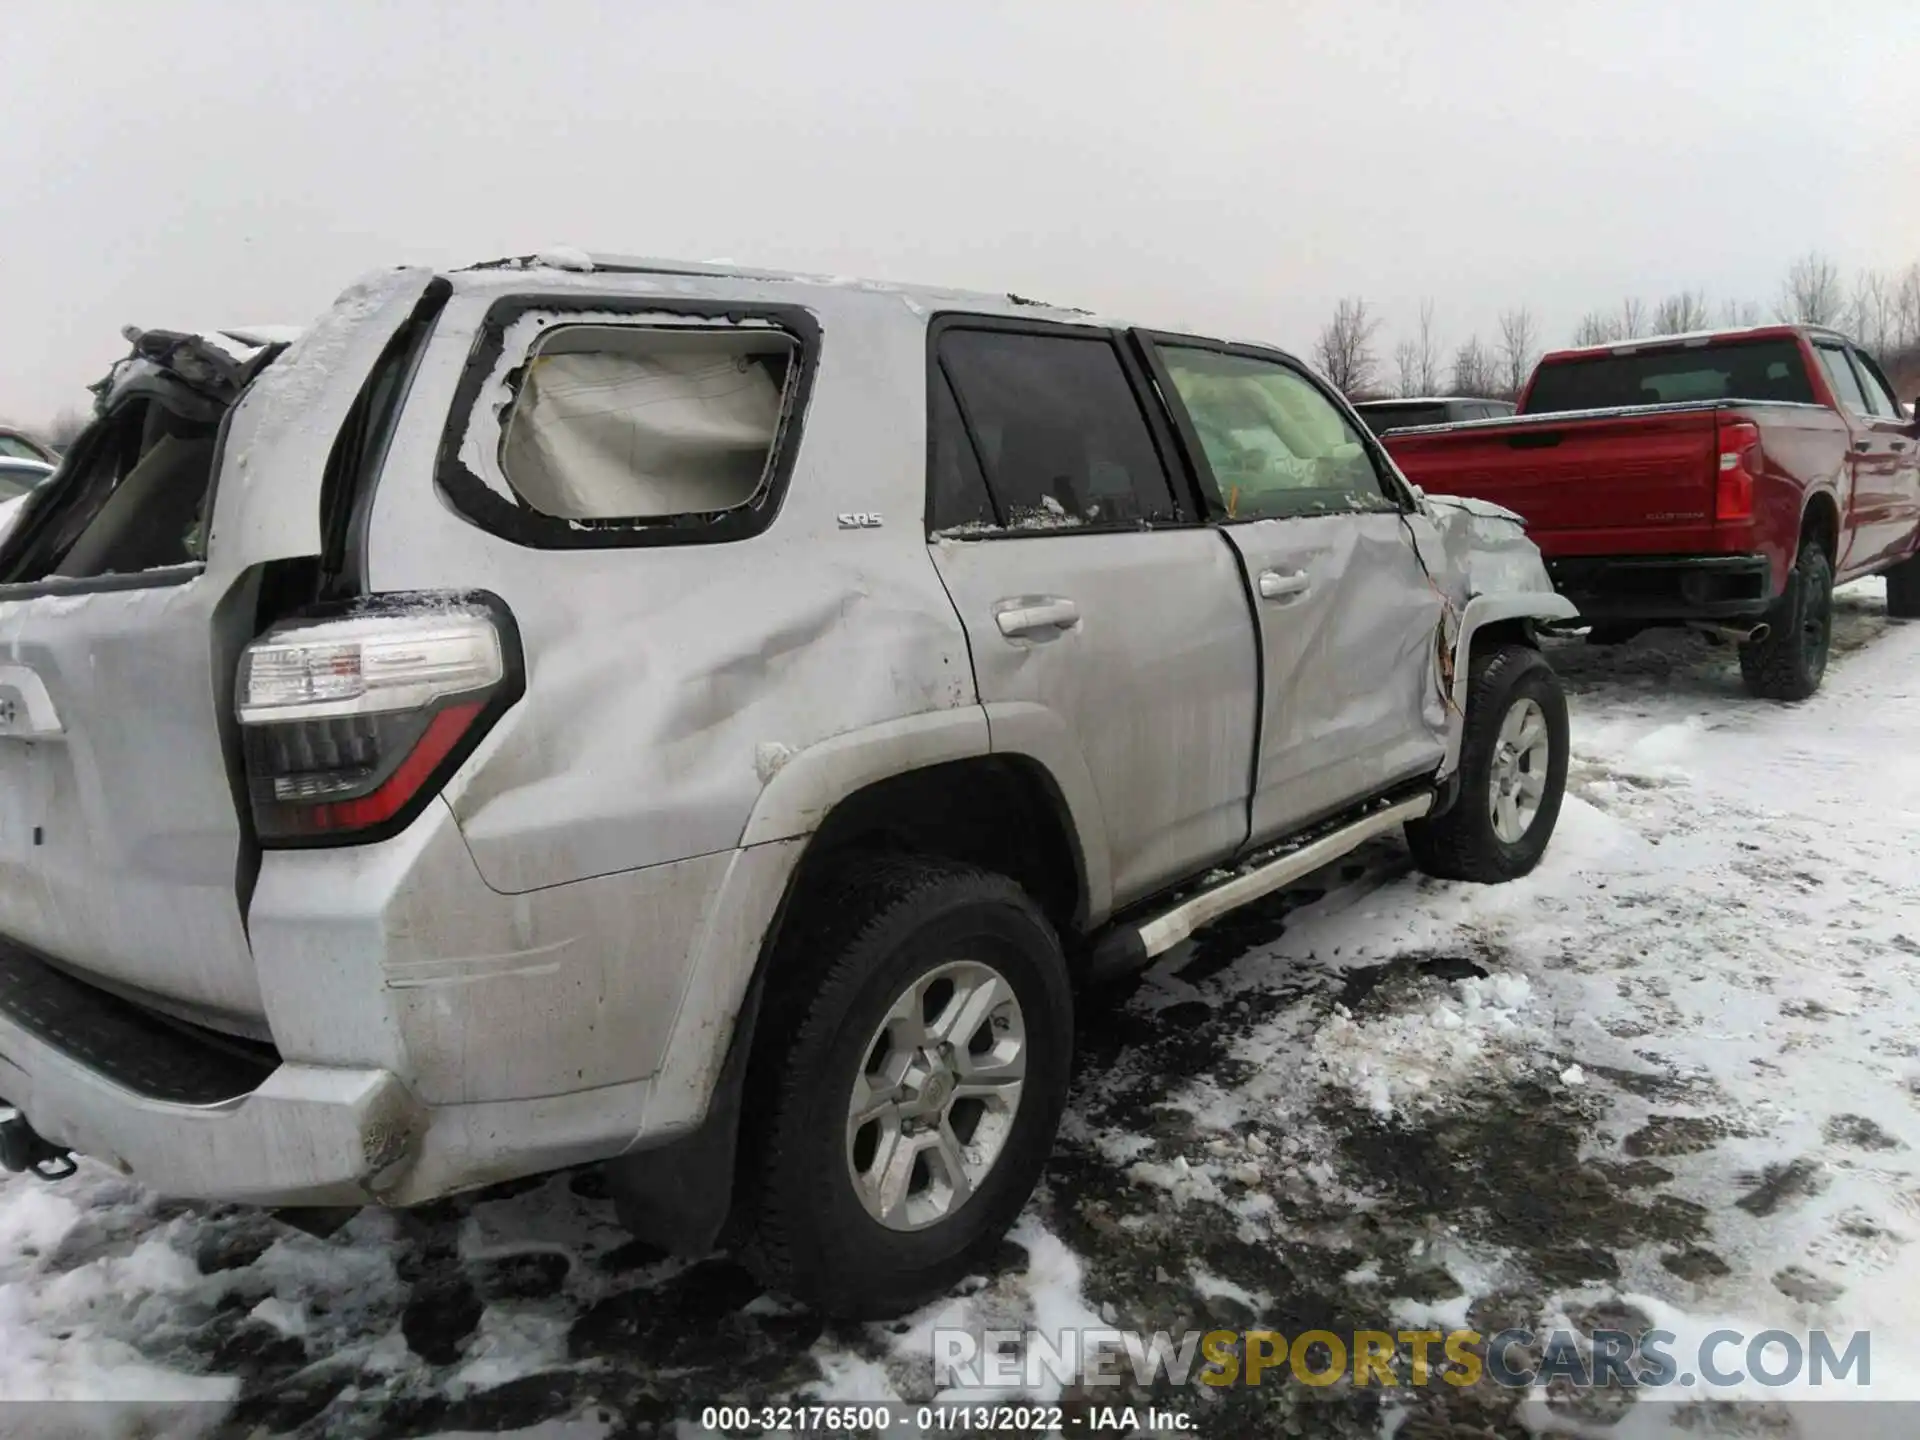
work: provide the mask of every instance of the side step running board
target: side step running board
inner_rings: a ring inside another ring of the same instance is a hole
[[[1401,824],[1428,814],[1435,805],[1435,795],[1425,792],[1374,811],[1285,853],[1200,891],[1143,920],[1125,922],[1104,936],[1094,949],[1089,968],[1090,978],[1101,981],[1140,967],[1191,936],[1195,930],[1229,912],[1295,882]]]

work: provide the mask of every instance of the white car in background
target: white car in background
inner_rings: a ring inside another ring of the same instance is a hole
[[[15,517],[29,495],[55,473],[54,465],[38,459],[0,455],[0,537],[10,529]]]

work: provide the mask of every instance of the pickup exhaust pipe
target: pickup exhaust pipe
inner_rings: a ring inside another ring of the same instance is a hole
[[[1705,622],[1690,622],[1691,627],[1703,633],[1734,644],[1756,643],[1765,639],[1770,632],[1770,624],[1763,622],[1747,627],[1727,625]]]

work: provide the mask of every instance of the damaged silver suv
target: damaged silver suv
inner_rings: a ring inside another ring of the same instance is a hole
[[[1330,388],[1281,351],[1131,327],[1021,300],[559,253],[443,274],[406,269],[363,280],[300,337],[144,333],[100,388],[95,422],[0,545],[0,1096],[0,1160],[56,1176],[78,1151],[169,1195],[251,1201],[311,1219],[327,1206],[402,1205],[557,1167],[605,1160],[624,1215],[643,1235],[681,1250],[736,1246],[772,1287],[834,1313],[878,1316],[920,1303],[981,1265],[1041,1175],[1068,1085],[1075,992],[1173,949],[1198,926],[1398,827],[1429,873],[1495,883],[1530,871],[1553,831],[1567,768],[1567,708],[1532,626],[1570,616],[1513,515],[1419,495]]]

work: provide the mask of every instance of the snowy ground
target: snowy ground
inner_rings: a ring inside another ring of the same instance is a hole
[[[164,1205],[95,1168],[57,1187],[17,1178],[0,1183],[0,1399],[220,1400],[194,1416],[248,1433],[427,1435],[540,1426],[542,1434],[688,1433],[701,1405],[724,1399],[929,1397],[928,1329],[940,1317],[969,1324],[1377,1329],[1422,1319],[1483,1329],[1609,1315],[1698,1335],[1722,1317],[1743,1329],[1872,1328],[1874,1393],[1920,1399],[1920,1321],[1902,1303],[1920,1278],[1920,907],[1920,625],[1890,625],[1870,584],[1842,592],[1836,659],[1819,697],[1790,709],[1745,698],[1729,650],[1683,634],[1646,637],[1621,650],[1556,644],[1552,654],[1574,693],[1574,764],[1559,833],[1539,873],[1505,888],[1477,889],[1414,878],[1391,843],[1212,929],[1159,965],[1123,1006],[1083,1018],[1076,1100],[1047,1182],[990,1276],[908,1325],[831,1329],[769,1301],[728,1262],[665,1263],[623,1242],[592,1174],[568,1175],[403,1216],[367,1213],[324,1242],[246,1212]],[[1271,1387],[1179,1398],[1212,1434],[1505,1436],[1566,1427],[1581,1417],[1486,1387],[1379,1395]],[[1699,1407],[1658,1412],[1691,1433],[1834,1434],[1834,1419]],[[132,1433],[124,1410],[52,1412],[75,1433]],[[1646,1406],[1615,1434],[1658,1429]]]

